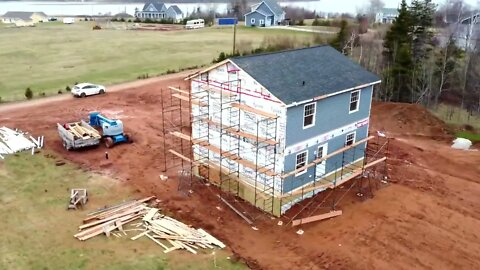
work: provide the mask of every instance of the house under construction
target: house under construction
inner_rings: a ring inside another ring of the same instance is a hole
[[[386,144],[369,135],[369,121],[373,87],[381,82],[377,76],[367,71],[328,45],[308,48],[227,59],[189,77],[191,90],[170,87],[171,101],[168,107],[171,113],[177,114],[178,125],[163,124],[164,133],[177,141],[172,146],[165,146],[166,152],[183,164],[184,171],[205,179],[230,193],[275,216],[281,216],[296,203],[327,190],[332,190],[352,180],[364,177],[369,170],[384,163],[386,158],[383,152]]]

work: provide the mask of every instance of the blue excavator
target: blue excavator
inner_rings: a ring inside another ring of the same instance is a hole
[[[111,119],[105,116],[98,112],[91,112],[89,116],[89,125],[94,126],[101,127],[102,131],[102,136],[106,147],[110,148],[119,143],[131,143],[132,141],[131,137],[124,133],[123,124],[122,120],[115,119]]]

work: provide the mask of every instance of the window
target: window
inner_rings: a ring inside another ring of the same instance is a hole
[[[264,26],[264,20],[259,20],[260,26]]]
[[[350,102],[350,106],[349,111],[351,113],[358,111],[359,109],[360,91],[358,90],[359,91],[355,91],[351,92]]]
[[[304,116],[303,127],[304,129],[307,128],[311,127],[315,125],[315,113],[316,105],[315,103],[311,103],[304,106]]]
[[[348,146],[354,144],[355,142],[356,133],[354,132],[347,134],[346,139],[345,145]]]
[[[251,24],[255,24],[255,18],[251,18]]]
[[[295,168],[296,170],[306,166],[307,163],[308,151],[304,151],[296,155],[296,164]],[[298,176],[303,174],[307,172],[307,169],[303,169],[305,170],[300,171],[295,174],[295,176]]]

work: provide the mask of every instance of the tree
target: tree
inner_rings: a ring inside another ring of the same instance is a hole
[[[341,23],[340,30],[337,34],[337,35],[330,43],[330,45],[342,53],[343,49],[348,41],[349,35],[348,27],[348,23],[346,20],[342,20]]]
[[[412,38],[412,28],[411,17],[405,0],[402,1],[398,16],[387,33],[384,42],[384,54],[386,62],[386,70],[384,75],[389,77],[386,87],[391,87],[391,90],[393,101],[408,102],[412,102],[411,91],[411,78],[413,66],[411,50]]]

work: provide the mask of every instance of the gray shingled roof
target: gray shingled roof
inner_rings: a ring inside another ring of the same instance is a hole
[[[143,8],[143,11],[147,11],[146,10],[149,6],[151,3],[156,8],[158,12],[162,11],[166,11],[166,7],[165,4],[157,1],[152,1],[145,3],[145,4]]]
[[[182,12],[178,6],[176,5],[172,5],[168,8],[171,9],[173,9],[174,10],[176,14],[182,14]]]
[[[284,11],[280,5],[274,0],[265,0],[262,2],[265,2],[276,15],[281,15]]]
[[[399,14],[398,9],[394,8],[383,8],[381,12],[384,14],[392,14],[397,15]]]
[[[31,20],[31,16],[33,15],[33,12],[22,12],[14,11],[11,11],[7,12],[1,17],[6,18],[18,19],[27,20]]]
[[[304,101],[316,97],[333,93],[370,83],[376,82],[380,80],[378,76],[366,70],[330,46],[318,46],[314,47],[278,52],[233,58],[229,59],[254,78],[254,79],[287,105],[297,102]]]

